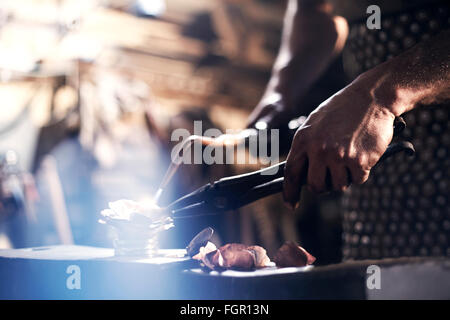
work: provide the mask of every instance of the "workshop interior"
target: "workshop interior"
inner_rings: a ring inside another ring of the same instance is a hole
[[[150,299],[154,300],[293,299],[450,299],[450,267],[449,132],[448,99],[404,113],[393,120],[394,137],[365,183],[340,191],[318,193],[304,186],[295,209],[284,203],[283,188],[293,152],[291,144],[307,125],[309,113],[337,92],[350,85],[358,75],[449,29],[450,6],[444,1],[393,1],[381,9],[381,28],[369,29],[370,1],[360,1],[349,9],[355,1],[329,1],[341,11],[361,9],[361,19],[349,18],[344,48],[330,58],[300,98],[301,110],[270,129],[263,121],[249,126],[249,117],[260,103],[279,61],[279,49],[287,35],[288,8],[295,0],[1,0],[0,11],[0,299]],[[440,44],[447,50],[442,65],[442,81],[449,87],[449,34]],[[277,144],[267,139],[271,129],[276,129]],[[221,133],[211,138],[207,132]]]

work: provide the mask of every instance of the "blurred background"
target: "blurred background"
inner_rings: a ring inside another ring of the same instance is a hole
[[[154,194],[170,162],[170,134],[174,129],[183,127],[192,131],[193,120],[203,120],[203,128],[240,129],[245,127],[247,117],[263,93],[279,45],[286,0],[149,0],[145,1],[107,0],[0,0],[0,248],[14,248],[60,244],[72,244],[111,247],[110,231],[98,222],[100,211],[108,206],[108,202],[124,198],[138,201],[147,199]],[[318,203],[313,195],[305,194],[301,206],[295,214],[283,205],[280,196],[274,196],[223,216],[200,218],[180,222],[160,238],[161,247],[184,248],[191,238],[204,227],[211,226],[216,230],[216,243],[238,242],[263,245],[272,255],[285,240],[296,240],[318,258],[318,264],[340,261],[340,222],[335,195],[327,195]],[[165,195],[168,202],[207,182],[226,176],[256,170],[257,166],[233,165],[186,165],[180,168]]]

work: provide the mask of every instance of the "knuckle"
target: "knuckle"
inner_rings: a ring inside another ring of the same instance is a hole
[[[346,153],[344,149],[342,148],[337,148],[335,152],[336,159],[340,161],[344,161],[345,157],[346,157]]]
[[[353,175],[352,180],[352,182],[356,184],[361,184],[365,182],[366,182],[369,177],[370,170],[359,170]]]
[[[343,160],[346,162],[351,162],[351,161],[354,157],[354,153],[351,152],[351,148],[348,146],[343,146],[341,152],[342,152]]]
[[[358,168],[363,169],[365,165],[365,157],[363,155],[359,154],[355,159],[355,164],[356,164]]]
[[[351,163],[354,168],[360,171],[362,171],[367,167],[366,158],[365,156],[361,154],[358,154],[349,159]]]
[[[361,183],[363,183],[367,181],[369,177],[370,171],[368,170],[364,172],[364,174],[361,179]]]
[[[340,146],[335,146],[329,151],[331,151],[332,159],[333,160],[338,163],[342,163],[347,159],[348,155],[344,147]]]
[[[328,154],[329,150],[327,144],[325,143],[321,143],[319,144],[314,144],[310,145],[309,149],[311,154],[321,157],[322,157]]]

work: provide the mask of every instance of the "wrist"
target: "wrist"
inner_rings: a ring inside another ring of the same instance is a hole
[[[374,103],[374,104],[397,117],[414,108],[414,106],[417,102],[416,99],[416,95],[411,89],[402,87],[397,80],[397,72],[390,63],[384,63],[364,73],[355,80],[354,82],[357,87],[362,88],[370,95]]]

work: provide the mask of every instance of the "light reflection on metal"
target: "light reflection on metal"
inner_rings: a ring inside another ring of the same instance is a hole
[[[149,199],[139,202],[124,199],[109,203],[109,208],[102,211],[102,217],[98,222],[111,226],[115,232],[115,236],[113,244],[116,256],[150,257],[157,256],[159,251],[158,240],[159,233],[173,227],[172,219],[167,215],[165,210],[155,205],[154,201]]]

